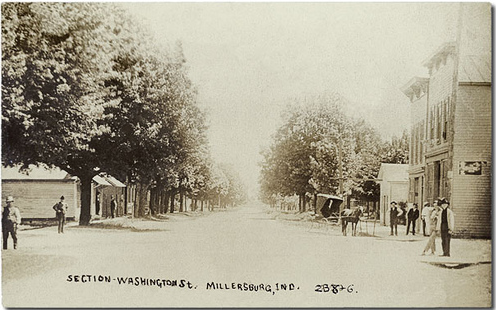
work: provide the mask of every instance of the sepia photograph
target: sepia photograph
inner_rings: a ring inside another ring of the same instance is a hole
[[[3,308],[492,308],[492,3],[472,2],[2,2],[1,7],[1,157],[1,202],[2,206],[1,299]]]

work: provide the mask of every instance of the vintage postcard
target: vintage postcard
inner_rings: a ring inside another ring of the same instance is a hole
[[[2,222],[2,305],[7,308],[152,308],[273,308],[439,308],[492,307],[492,66],[491,3],[415,3],[253,2],[214,3],[130,2],[3,2],[2,7],[2,157],[1,180]]]

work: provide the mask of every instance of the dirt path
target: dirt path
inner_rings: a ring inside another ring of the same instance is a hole
[[[53,228],[25,231],[20,236],[20,250],[3,252],[3,306],[44,307],[109,307],[311,307],[389,307],[489,306],[491,301],[491,265],[486,264],[457,269],[442,268],[421,262],[420,253],[424,242],[400,242],[392,240],[366,237],[344,237],[276,220],[259,205],[251,205],[188,220],[160,222],[161,229],[142,232],[121,230],[70,227],[65,235],[58,235]],[[487,243],[462,242],[457,245],[473,251],[486,251]]]

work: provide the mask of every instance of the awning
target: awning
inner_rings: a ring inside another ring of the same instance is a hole
[[[102,177],[97,175],[98,176],[94,176],[92,180],[98,184],[98,185],[107,186],[111,186],[113,185],[108,182]]]
[[[326,199],[330,199],[328,198],[335,200],[343,201],[343,198],[336,196],[325,194],[319,194],[316,196],[321,197],[322,197]]]
[[[127,186],[115,178],[109,175],[108,175],[106,176],[105,177],[106,181],[108,181],[112,186],[117,187],[125,187]]]

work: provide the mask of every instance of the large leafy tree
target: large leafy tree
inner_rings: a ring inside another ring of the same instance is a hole
[[[390,157],[399,157],[403,154],[404,138],[394,142],[398,152],[393,152],[392,148],[383,142],[376,130],[362,120],[352,118],[342,111],[349,102],[338,94],[309,98],[299,104],[290,106],[286,112],[283,123],[274,136],[271,147],[262,153],[264,159],[262,163],[261,186],[262,198],[273,204],[272,197],[296,195],[300,195],[300,206],[304,194],[329,193],[340,195],[347,193],[360,199],[373,200],[377,198],[379,193],[379,186],[374,182],[386,149],[390,150]]]
[[[403,130],[401,137],[393,136],[390,142],[389,141],[384,144],[382,152],[382,162],[388,163],[407,164],[409,161],[409,135],[407,130]]]
[[[2,160],[4,165],[20,165],[25,168],[32,164],[43,164],[59,167],[80,178],[82,183],[82,200],[81,223],[89,222],[89,186],[96,167],[100,166],[99,158],[90,144],[93,138],[107,129],[97,124],[103,108],[102,93],[102,82],[110,68],[115,32],[112,18],[115,9],[112,5],[88,3],[3,3],[2,8],[2,149]]]
[[[146,195],[151,185],[162,188],[177,188],[182,182],[191,180],[200,168],[206,143],[204,116],[196,106],[195,91],[188,77],[183,54],[179,44],[177,51],[163,50],[154,45],[151,36],[114,4],[77,3],[4,3],[2,19],[2,79],[2,127],[3,165],[20,165],[25,168],[32,164],[45,164],[63,169],[81,179],[82,195],[80,223],[88,225],[90,218],[90,188],[92,176],[103,170],[120,177],[135,181],[138,186],[140,200],[135,213],[139,216],[144,214]]]
[[[284,122],[273,137],[274,141],[269,151],[265,152],[262,167],[262,190],[265,196],[269,198],[272,194],[291,195],[295,194],[300,196],[300,210],[304,209],[305,193],[338,192],[339,186],[339,165],[341,160],[343,167],[343,178],[349,176],[352,172],[354,142],[352,138],[352,130],[349,120],[342,111],[342,107],[346,102],[340,95],[336,94],[310,98],[289,106],[283,115]]]

